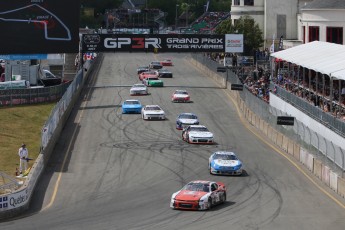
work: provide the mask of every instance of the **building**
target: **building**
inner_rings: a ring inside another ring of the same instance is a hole
[[[315,0],[307,3],[301,7],[300,12],[298,16],[298,39],[305,43],[311,42],[316,40],[339,44],[344,44],[345,10],[345,0]]]
[[[265,43],[265,47],[269,47],[274,38],[276,44],[281,36],[284,38],[284,43],[283,48],[287,48],[295,46],[299,44],[305,43],[316,40],[323,41],[334,42],[340,44],[344,44],[345,8],[345,0],[288,0],[233,0],[231,8],[231,17],[233,25],[241,16],[248,15],[253,18],[255,22],[259,25],[263,32]]]

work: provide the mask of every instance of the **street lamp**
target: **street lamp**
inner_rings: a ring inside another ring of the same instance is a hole
[[[175,9],[176,10],[175,15],[175,30],[176,30],[178,22],[177,11],[179,6],[177,3]]]

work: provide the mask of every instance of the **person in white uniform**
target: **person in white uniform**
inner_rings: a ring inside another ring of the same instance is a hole
[[[28,149],[26,148],[26,144],[23,143],[19,149],[18,154],[20,158],[20,163],[19,167],[20,173],[21,175],[23,171],[22,170],[26,171],[27,170],[28,160],[27,161],[28,155]]]

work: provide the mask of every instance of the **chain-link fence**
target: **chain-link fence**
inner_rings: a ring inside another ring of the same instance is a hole
[[[39,103],[56,101],[62,97],[68,87],[70,83],[64,83],[59,85],[41,88],[34,88],[12,89],[6,89],[0,90],[0,107],[3,106],[19,105],[28,104],[34,104]]]
[[[295,126],[285,126],[277,125],[277,116],[289,116],[281,111],[272,107],[266,102],[252,93],[252,92],[245,87],[243,91],[238,91],[241,98],[249,109],[276,130],[294,141],[314,155],[316,157],[320,159],[335,171],[345,170],[345,150],[335,144],[320,133],[315,132],[302,122],[295,119]],[[316,108],[308,103],[304,104],[294,95],[289,95],[288,92],[278,93],[281,91],[278,91],[277,95],[319,122],[327,125],[325,126],[334,131],[337,130],[339,134],[345,135],[345,130],[343,127],[342,121],[335,121],[335,117],[329,117],[320,111],[316,111]],[[236,74],[237,73],[237,69],[228,70],[227,76],[224,74],[216,73],[217,67],[221,67],[222,65],[208,58],[207,55],[197,54],[192,54],[193,58],[220,76],[227,77],[230,83],[238,83],[239,79]]]

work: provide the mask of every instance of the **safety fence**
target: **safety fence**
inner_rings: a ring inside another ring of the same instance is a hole
[[[33,88],[11,89],[0,89],[0,107],[3,106],[21,105],[28,104],[34,104],[46,102],[53,102],[58,100],[62,97],[69,86],[71,82],[67,82],[59,85],[39,88]]]

